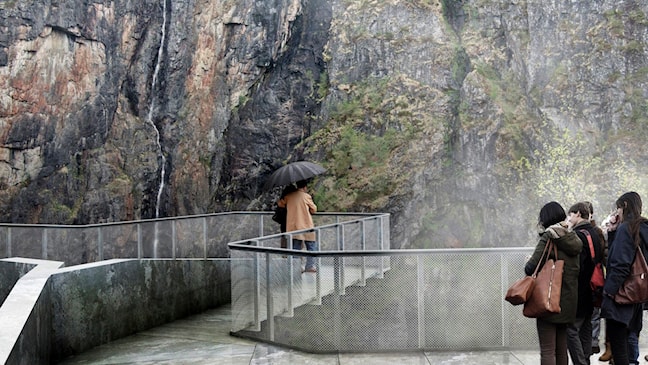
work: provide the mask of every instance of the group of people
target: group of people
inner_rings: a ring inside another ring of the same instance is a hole
[[[281,225],[281,232],[295,231],[314,228],[312,214],[317,213],[317,207],[308,191],[308,180],[301,180],[293,184],[287,185],[283,190],[281,196],[277,202],[277,206],[286,209],[286,219]],[[292,235],[292,249],[300,250],[305,246],[308,251],[318,251],[318,245],[315,232],[306,232]],[[302,272],[314,273],[317,272],[316,258],[308,256]]]
[[[570,357],[574,365],[590,364],[590,357],[595,349],[592,338],[598,336],[599,318],[592,318],[594,312],[605,320],[605,332],[606,352],[600,359],[619,365],[638,364],[639,353],[638,340],[642,327],[643,304],[620,304],[615,301],[615,295],[629,275],[638,244],[646,258],[648,253],[648,219],[642,217],[642,200],[637,192],[626,192],[615,201],[616,209],[602,227],[598,227],[594,221],[592,204],[588,202],[577,202],[566,211],[558,202],[547,203],[540,210],[538,223],[540,239],[524,268],[527,275],[531,275],[542,258],[545,246],[551,241],[557,248],[557,258],[551,254],[550,258],[564,261],[560,302],[561,312],[536,319],[542,365],[567,365]],[[597,292],[589,283],[598,262],[604,264],[606,275],[602,291]]]

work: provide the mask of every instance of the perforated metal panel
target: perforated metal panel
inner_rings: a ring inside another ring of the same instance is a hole
[[[373,352],[421,349],[430,350],[452,350],[509,348],[528,349],[537,347],[535,320],[522,317],[521,307],[514,307],[502,299],[509,284],[521,276],[524,257],[528,252],[517,250],[429,250],[412,254],[402,251],[384,252],[391,256],[321,257],[319,274],[310,273],[286,275],[288,260],[282,265],[279,261],[270,268],[276,270],[270,286],[258,285],[261,291],[275,291],[272,296],[275,315],[268,321],[265,308],[260,310],[262,318],[256,329],[250,327],[238,333],[243,336],[279,344],[311,352]],[[285,295],[288,285],[292,285],[290,311]],[[366,265],[367,261],[381,264]],[[262,300],[268,299],[261,293]],[[234,312],[237,304],[233,302]]]
[[[507,313],[512,306],[503,301],[502,278],[502,262],[507,256],[496,253],[478,252],[474,253],[458,252],[456,254],[450,253],[427,255],[423,256],[423,279],[425,283],[425,348],[442,349],[471,348],[532,347],[537,341],[532,320],[527,319],[519,323],[521,329],[513,337],[510,332],[513,328],[506,323],[513,313]],[[517,344],[509,342],[512,337],[516,338]]]
[[[523,306],[513,306],[506,302],[503,302],[503,318],[502,320],[505,338],[511,348],[537,348],[538,344],[537,339],[537,332],[535,324],[535,320],[524,317],[522,313]],[[510,284],[524,276],[523,268],[526,262],[525,257],[532,252],[531,249],[528,253],[520,252],[510,252],[503,254],[502,260],[504,283],[502,290],[501,297],[503,298]]]

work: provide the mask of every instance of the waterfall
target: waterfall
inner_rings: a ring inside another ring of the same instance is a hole
[[[151,124],[156,134],[156,142],[161,158],[160,183],[157,194],[155,210],[155,218],[159,218],[160,203],[164,185],[166,169],[166,158],[161,145],[160,132],[153,121],[153,115],[155,107],[155,97],[154,92],[158,77],[162,60],[166,35],[167,13],[167,0],[162,0],[163,6],[163,19],[160,44],[157,55],[157,61],[154,70],[151,86],[151,95],[149,109],[147,117],[147,121]]]

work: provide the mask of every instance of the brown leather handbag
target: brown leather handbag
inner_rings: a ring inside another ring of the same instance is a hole
[[[535,278],[531,276],[526,276],[516,281],[509,287],[505,296],[505,300],[513,305],[517,305],[524,304],[528,299],[532,293],[535,285]]]
[[[505,296],[505,300],[513,305],[517,305],[524,304],[530,297],[533,292],[535,285],[536,278],[538,270],[547,251],[548,243],[546,244],[540,259],[537,264],[533,274],[530,276],[526,276],[516,281],[509,287]]]
[[[560,313],[560,299],[564,266],[564,260],[557,260],[557,248],[550,239],[545,247],[544,264],[537,275],[538,268],[543,260],[542,256],[534,273],[535,278],[535,285],[531,296],[524,305],[523,316],[531,318],[537,318],[556,313]],[[548,257],[553,250],[555,260]]]
[[[636,246],[636,253],[632,264],[630,273],[614,297],[614,301],[619,304],[636,304],[648,302],[648,267],[640,245],[640,244]]]

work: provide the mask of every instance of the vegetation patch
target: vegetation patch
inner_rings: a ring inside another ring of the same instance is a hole
[[[389,198],[399,194],[404,183],[416,170],[414,161],[406,161],[409,149],[426,135],[442,135],[444,127],[442,122],[431,117],[429,104],[437,98],[430,88],[403,76],[381,78],[369,78],[357,83],[343,86],[347,92],[345,97],[331,103],[330,117],[326,126],[309,138],[310,152],[325,154],[324,163],[329,171],[321,180],[314,197],[323,210],[356,210],[360,211],[380,209],[386,205]]]
[[[529,197],[527,201],[535,203],[529,205],[532,209],[529,214],[548,201],[554,200],[568,205],[585,199],[593,201],[595,207],[599,205],[595,197],[605,197],[612,200],[625,191],[634,190],[636,186],[642,186],[642,178],[631,165],[629,161],[615,159],[616,163],[607,165],[605,157],[614,153],[620,154],[620,151],[606,149],[602,146],[591,146],[587,139],[580,133],[572,133],[566,130],[561,132],[555,130],[552,137],[548,137],[541,143],[541,147],[532,151],[530,155],[511,162],[511,171],[517,175],[519,181],[525,181],[525,184],[519,184],[510,194]]]
[[[0,9],[11,9],[15,8],[16,4],[16,1],[14,0],[10,0],[6,1],[0,1]]]
[[[604,13],[604,15],[607,21],[607,29],[610,34],[616,37],[620,37],[623,36],[624,30],[624,25],[622,16],[619,11],[615,10],[611,10]]]

